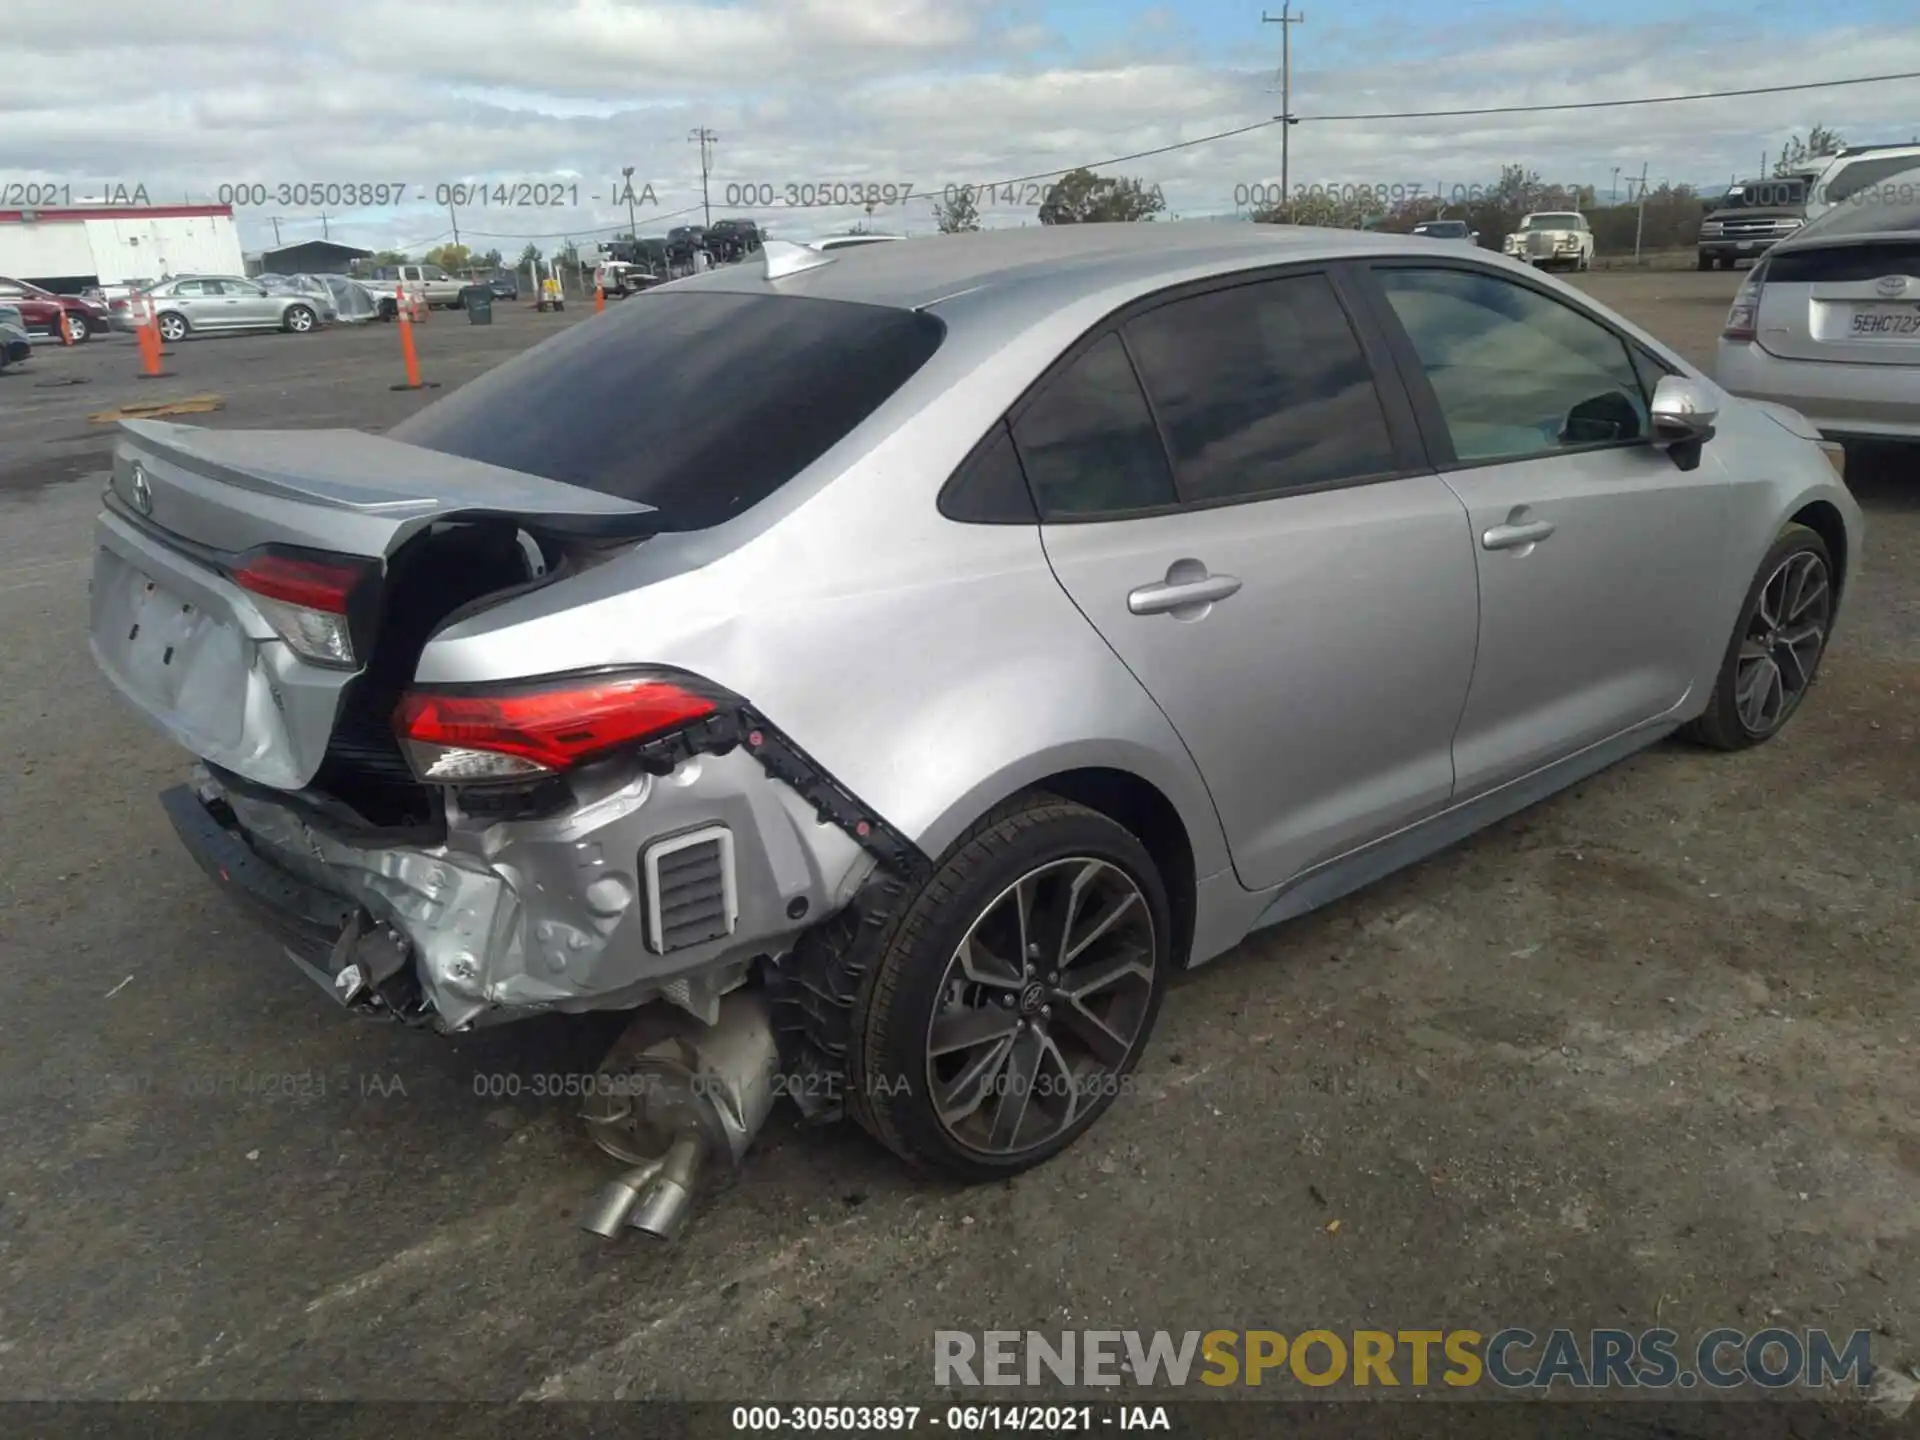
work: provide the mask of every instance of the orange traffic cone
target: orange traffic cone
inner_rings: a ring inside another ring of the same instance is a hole
[[[595,292],[595,313],[604,313],[606,303],[605,298],[604,285],[596,283]]]
[[[140,296],[135,303],[141,308],[136,333],[142,359],[142,373],[138,378],[145,380],[162,377],[171,373],[161,369],[162,345],[157,323],[157,311],[150,297]]]
[[[403,285],[396,286],[396,319],[399,329],[406,382],[390,386],[394,390],[418,390],[426,388],[438,388],[437,383],[423,383],[412,330],[416,301],[406,291]]]

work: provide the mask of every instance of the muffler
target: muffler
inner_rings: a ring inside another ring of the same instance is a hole
[[[629,1227],[663,1241],[677,1237],[691,1211],[695,1193],[711,1172],[722,1179],[735,1173],[776,1099],[780,1062],[769,1006],[763,992],[742,987],[722,998],[717,1023],[709,1028],[676,1013],[677,1032],[643,1045],[646,1033],[658,1034],[658,1015],[644,1015],[614,1047],[600,1069],[601,1080],[584,1116],[596,1145],[631,1167],[605,1189],[581,1224],[588,1230],[609,1239]]]

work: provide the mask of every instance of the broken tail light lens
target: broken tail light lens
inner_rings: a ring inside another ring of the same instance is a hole
[[[280,550],[261,550],[244,555],[230,573],[236,584],[250,593],[257,609],[289,647],[307,661],[338,668],[357,668],[358,662],[349,614],[373,568],[368,563],[348,558],[295,554]]]
[[[395,713],[395,729],[423,781],[452,784],[525,778],[562,771],[620,747],[659,736],[716,713],[720,694],[688,677],[649,671],[562,677],[496,688],[416,689],[404,694]]]
[[[1752,268],[1733,301],[1723,326],[1722,339],[1745,342],[1754,342],[1757,332],[1757,317],[1764,285],[1765,260]]]

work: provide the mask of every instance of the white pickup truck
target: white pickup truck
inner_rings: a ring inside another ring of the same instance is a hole
[[[381,319],[391,320],[397,307],[395,296],[396,288],[404,288],[409,295],[423,298],[429,306],[459,308],[463,307],[462,292],[468,282],[449,274],[439,266],[428,264],[399,264],[374,267],[362,280],[378,299]]]

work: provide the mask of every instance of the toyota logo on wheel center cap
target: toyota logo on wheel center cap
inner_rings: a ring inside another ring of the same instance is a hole
[[[1034,1014],[1040,1010],[1045,1000],[1046,990],[1039,982],[1031,982],[1022,990],[1020,998],[1020,1009],[1023,1014]]]
[[[1908,285],[1906,277],[1899,275],[1887,275],[1878,280],[1875,287],[1878,294],[1888,297],[1898,296],[1904,293]]]

